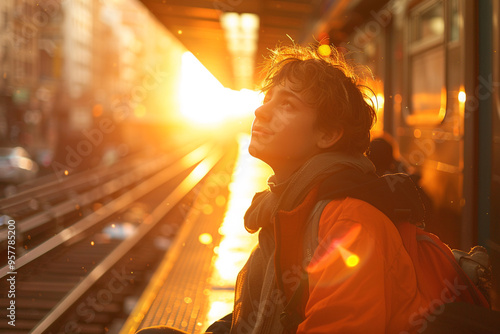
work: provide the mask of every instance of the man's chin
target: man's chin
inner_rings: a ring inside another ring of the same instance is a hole
[[[265,162],[264,158],[263,160],[264,155],[263,153],[264,145],[260,143],[254,139],[253,138],[250,142],[248,149],[249,154],[252,156]]]
[[[250,155],[256,158],[260,158],[258,156],[258,151],[255,146],[255,144],[254,146],[251,140],[249,147],[248,146],[248,151]]]

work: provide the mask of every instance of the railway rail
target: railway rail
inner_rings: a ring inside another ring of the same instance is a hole
[[[16,259],[14,267],[5,266],[0,269],[0,288],[4,296],[0,299],[0,316],[8,321],[0,322],[0,331],[16,333],[54,333],[61,332],[100,333],[113,332],[126,319],[127,315],[155,267],[185,218],[184,210],[172,210],[183,205],[188,207],[196,195],[196,187],[212,170],[221,159],[229,159],[220,144],[207,143],[195,148],[186,147],[172,154],[156,158],[147,163],[139,163],[136,168],[117,168],[118,171],[103,171],[103,182],[88,181],[95,186],[87,189],[80,178],[70,184],[85,189],[75,197],[53,205],[46,211],[38,212],[22,220],[16,221],[16,234],[25,234],[42,226],[53,224],[58,216],[65,218],[65,208],[75,209],[75,199],[82,206],[87,206],[107,196],[115,198],[94,208],[93,212],[79,219]],[[18,207],[29,200],[21,197],[0,201],[0,205]],[[14,299],[15,305],[15,327],[8,324],[9,307]],[[14,278],[15,298],[8,298],[6,293],[11,285],[10,277]],[[33,197],[47,195],[50,187],[34,190]],[[8,229],[1,231],[2,240],[6,240]],[[64,189],[73,189],[68,185]]]
[[[167,166],[196,146],[187,144],[185,147],[176,151],[156,157],[135,156],[110,167],[98,168],[70,176],[62,180],[54,177],[47,182],[0,201],[0,212],[11,217],[19,222],[16,227],[17,241],[19,255],[26,253],[27,249],[40,244],[54,234],[69,226],[75,221],[95,210],[119,195],[126,192],[135,185]],[[0,244],[6,245],[7,240],[7,226],[1,226],[0,231]],[[0,260],[0,265],[4,265],[6,257],[2,256]]]

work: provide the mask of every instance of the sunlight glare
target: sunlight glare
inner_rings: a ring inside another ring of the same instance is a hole
[[[210,125],[216,125],[228,120],[240,118],[251,115],[258,106],[262,103],[263,97],[259,92],[246,89],[239,91],[232,90],[228,88],[224,88],[220,82],[206,69],[192,53],[186,52],[182,57],[180,88],[180,102],[182,115],[190,121],[197,124]]]
[[[203,176],[207,174],[210,168],[209,164],[204,160],[205,161],[199,162],[201,163],[197,166],[195,168],[192,172],[193,175],[198,178]]]
[[[384,99],[384,95],[379,93],[380,94],[372,95],[370,98],[377,112],[383,110],[385,101]]]
[[[182,57],[180,91],[181,99],[181,113],[188,118],[193,121],[201,123],[209,123],[218,122],[221,116],[217,109],[217,97],[223,88],[222,84],[211,74],[191,52],[185,52]]]

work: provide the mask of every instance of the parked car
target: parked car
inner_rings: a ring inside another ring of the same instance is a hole
[[[21,183],[35,178],[39,169],[37,162],[33,161],[27,151],[21,147],[4,147],[0,149],[0,182],[11,183]]]

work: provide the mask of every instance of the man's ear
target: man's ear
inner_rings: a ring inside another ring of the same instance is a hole
[[[331,147],[342,138],[344,132],[342,128],[336,128],[338,129],[330,130],[325,130],[321,131],[321,135],[317,142],[317,144],[318,148],[322,149],[326,149]]]

